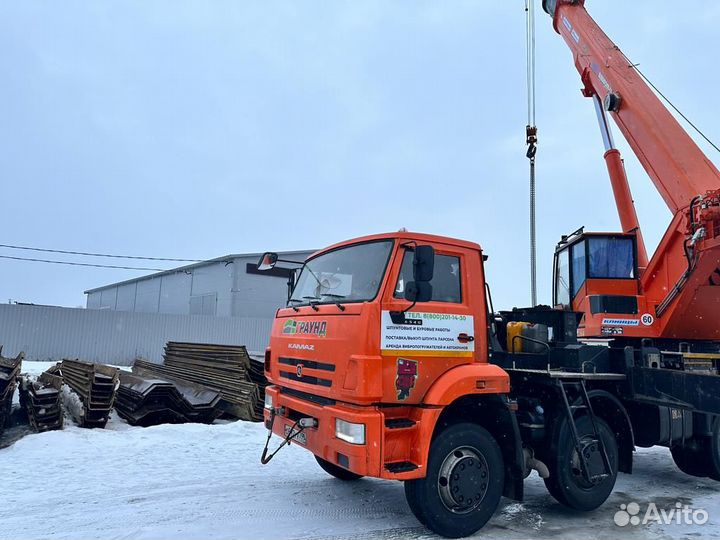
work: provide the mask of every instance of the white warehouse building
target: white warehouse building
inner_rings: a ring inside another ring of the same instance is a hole
[[[285,304],[287,297],[287,283],[290,271],[286,268],[276,268],[266,272],[258,272],[256,265],[262,253],[233,254],[141,277],[87,290],[87,309],[183,315],[201,315],[223,317],[239,317],[265,319],[272,319],[277,309]],[[280,251],[279,258],[303,262],[314,251]]]
[[[27,360],[56,361],[68,358],[119,365],[132,365],[137,357],[160,362],[167,341],[245,345],[251,355],[261,359],[267,345],[276,309],[286,304],[288,278],[292,264],[265,272],[256,271],[260,253],[230,255],[88,290],[86,309],[51,306],[0,304],[0,342],[6,355],[14,356],[23,351]],[[303,262],[313,251],[289,251],[278,254],[282,259]]]

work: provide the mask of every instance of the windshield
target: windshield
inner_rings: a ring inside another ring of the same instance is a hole
[[[353,245],[334,250],[309,260],[302,269],[289,302],[294,305],[313,303],[358,302],[374,299],[378,292],[390,255],[393,242],[388,240]]]

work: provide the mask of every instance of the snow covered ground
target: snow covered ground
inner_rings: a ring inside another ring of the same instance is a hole
[[[0,537],[8,539],[43,538],[240,538],[245,539],[354,538],[434,538],[414,519],[405,502],[401,483],[369,479],[345,484],[324,474],[309,453],[295,446],[282,450],[269,465],[260,466],[259,459],[266,433],[262,425],[238,422],[203,425],[192,424],[134,428],[114,416],[105,430],[88,430],[69,425],[62,431],[28,435],[0,451],[0,474],[4,504],[0,508]],[[686,476],[676,469],[666,449],[638,450],[635,475],[620,475],[614,494],[603,507],[589,514],[571,512],[554,501],[535,474],[526,481],[527,497],[522,505],[505,499],[493,520],[476,536],[484,538],[673,538],[720,538],[720,483]],[[644,509],[652,501],[659,509],[672,510],[677,502],[708,511],[709,521],[703,525],[615,525],[613,518],[621,505],[635,501]]]

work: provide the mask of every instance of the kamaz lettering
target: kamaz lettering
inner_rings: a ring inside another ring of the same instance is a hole
[[[292,349],[301,350],[314,351],[315,347],[311,344],[293,343],[289,343],[287,348]]]

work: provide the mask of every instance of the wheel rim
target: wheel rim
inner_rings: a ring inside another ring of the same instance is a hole
[[[583,489],[588,490],[592,489],[604,483],[605,479],[601,480],[596,483],[589,482],[585,478],[582,471],[582,466],[580,462],[580,457],[576,449],[573,449],[572,456],[570,461],[571,473],[573,480],[577,486]],[[598,442],[593,437],[586,435],[581,437],[581,441],[582,445],[585,449],[585,456],[589,461],[592,453],[601,451]]]
[[[472,447],[464,446],[457,448],[448,454],[441,465],[438,478],[438,490],[441,500],[446,508],[455,514],[466,514],[471,512],[479,506],[486,495],[490,478],[490,472],[484,456],[476,449]]]

